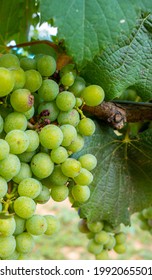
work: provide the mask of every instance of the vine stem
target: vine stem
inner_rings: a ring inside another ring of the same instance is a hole
[[[110,125],[116,129],[122,129],[128,121],[129,122],[141,122],[148,121],[152,120],[152,103],[137,102],[123,101],[114,101],[110,102],[104,102],[97,106],[93,107],[85,105],[84,104],[83,110],[93,116],[106,122]]]
[[[35,41],[25,42],[14,45],[10,45],[6,47],[9,49],[22,47],[33,46],[31,45],[45,44],[51,47],[57,52],[59,48],[60,47],[56,44],[48,40],[37,40]]]

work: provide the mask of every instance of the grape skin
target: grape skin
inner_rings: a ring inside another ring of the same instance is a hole
[[[47,230],[45,231],[45,235],[47,235],[51,236],[59,231],[60,225],[60,224],[56,217],[52,215],[45,215],[44,218],[46,219],[47,225]]]
[[[47,229],[47,224],[46,219],[42,216],[36,214],[34,215],[26,221],[26,229],[30,234],[35,235],[42,235]]]
[[[0,139],[0,161],[4,159],[8,156],[10,151],[10,147],[7,142],[8,141],[3,140],[5,139]]]
[[[68,197],[69,191],[68,187],[65,185],[61,185],[59,186],[53,186],[51,189],[51,196],[54,201],[59,202],[63,201]]]
[[[1,219],[0,220],[0,236],[10,236],[14,233],[16,225],[14,217],[9,217],[11,218]]]
[[[16,245],[16,241],[14,237],[15,236],[10,236],[4,237],[0,236],[0,258],[4,258],[2,259],[6,258],[12,254],[13,254],[13,253],[15,250]]]
[[[63,140],[63,134],[60,128],[55,125],[51,124],[42,128],[42,129],[39,134],[40,143],[46,148],[50,149],[54,149],[60,146]]]
[[[56,99],[56,103],[58,107],[61,111],[68,111],[72,109],[75,105],[76,101],[75,97],[71,92],[67,91],[64,91],[62,92],[58,95]]]
[[[41,179],[45,178],[49,176],[50,176],[53,171],[54,167],[54,164],[51,159],[49,155],[45,153],[40,152],[33,156],[32,160],[31,161],[31,169],[34,175]]]
[[[32,236],[32,235],[27,232],[24,232],[16,236],[16,248],[18,252],[26,254],[24,253],[27,253],[31,252],[34,246],[34,240]]]
[[[19,112],[13,112],[9,114],[8,114],[6,118],[5,117],[4,126],[4,131],[7,133],[11,131],[11,130],[18,129],[24,131],[26,130],[27,126],[27,120],[24,114]]]
[[[0,67],[0,86],[1,84],[0,93],[0,97],[6,96],[7,95],[13,90],[14,86],[15,83],[14,78],[10,70],[7,69],[3,67]]]
[[[37,180],[33,178],[28,178],[24,179],[19,183],[18,188],[18,192],[20,196],[25,196],[29,197],[33,199],[37,197],[40,193],[42,189],[42,187],[41,183]]]
[[[24,152],[25,150],[26,152],[26,150],[29,145],[29,139],[25,132],[20,130],[12,130],[6,135],[5,139],[9,145],[10,149],[10,153],[15,154],[20,154]]]
[[[33,199],[29,198],[30,197],[21,196],[17,198],[14,202],[14,210],[16,214],[20,217],[24,219],[27,219],[31,217],[34,213],[36,209],[36,205]]]
[[[34,103],[34,98],[32,94],[31,96],[31,92],[26,88],[21,88],[23,89],[18,89],[12,92],[11,96],[10,97],[10,102],[15,111],[21,112],[22,113],[27,111],[32,107]]]
[[[0,175],[7,181],[11,180],[13,177],[17,175],[20,169],[21,163],[20,165],[20,161],[17,156],[13,154],[9,154],[6,158],[1,161],[0,162]]]

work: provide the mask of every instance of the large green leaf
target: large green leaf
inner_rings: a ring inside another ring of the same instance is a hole
[[[113,44],[117,42],[118,38],[125,34],[128,35],[134,26],[137,19],[140,17],[141,11],[145,12],[152,10],[152,5],[151,0],[86,0],[64,0],[66,1],[58,0],[41,0],[40,5],[41,18],[42,22],[53,19],[54,25],[58,27],[58,39],[65,39],[65,45],[70,55],[72,55],[76,63],[81,67],[87,61],[92,61],[95,55],[101,53],[101,50],[109,44]]]
[[[106,220],[115,226],[121,223],[128,225],[130,221],[130,215],[135,212],[150,206],[152,202],[152,128],[140,134],[138,138],[131,139],[119,137],[113,132],[112,128],[102,125],[97,125],[96,132],[92,137],[86,138],[85,148],[83,150],[81,154],[90,153],[94,154],[97,158],[98,164],[93,173],[94,177],[93,183],[91,185],[91,197],[86,203],[80,206],[80,216],[86,218],[90,221],[101,220]],[[80,152],[77,156],[80,156]]]
[[[122,38],[117,44],[108,48],[99,56],[95,58],[93,62],[89,63],[86,67],[83,72],[85,79],[92,83],[96,83],[100,85],[104,88],[106,95],[106,99],[109,100],[120,96],[125,89],[129,87],[134,87],[138,93],[141,97],[143,101],[149,101],[152,97],[152,34],[152,14],[148,15],[144,15],[138,22],[137,25],[133,30],[130,36]]]

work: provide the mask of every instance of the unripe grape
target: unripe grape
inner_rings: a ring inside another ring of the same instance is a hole
[[[68,177],[72,177],[72,178],[77,176],[80,173],[81,167],[80,161],[79,163],[76,159],[72,158],[67,158],[65,162],[61,164],[61,169],[64,175]]]
[[[6,180],[2,177],[0,175],[0,199],[4,197],[6,195],[8,188],[8,186]]]
[[[51,159],[49,155],[45,153],[40,152],[33,156],[31,162],[31,169],[34,175],[42,179],[47,177],[50,176],[53,171],[54,167],[54,164]]]
[[[89,229],[88,229],[86,220],[85,219],[81,219],[78,223],[78,228],[81,233],[90,233]]]
[[[6,158],[1,161],[0,162],[0,174],[6,181],[10,181],[13,177],[17,175],[20,169],[20,165],[21,166],[19,158],[15,155],[13,154],[9,154]]]
[[[79,97],[80,96],[82,91],[85,87],[86,84],[84,79],[81,77],[77,76],[73,84],[69,89],[76,97]]]
[[[5,237],[0,236],[0,258],[4,258],[2,259],[6,258],[12,254],[13,254],[13,253],[15,250],[16,245],[16,241],[14,237],[15,236],[11,236]]]
[[[44,55],[38,59],[37,62],[37,69],[40,73],[43,76],[48,77],[54,74],[54,73],[56,69],[56,63],[55,59],[52,56],[48,55]]]
[[[32,93],[37,91],[40,87],[42,83],[42,78],[39,72],[33,69],[25,71],[25,76],[26,78],[24,87],[30,91],[31,93],[32,91]]]
[[[30,234],[35,235],[42,235],[47,229],[47,223],[45,217],[44,217],[40,215],[36,214],[34,215],[30,218],[26,220],[26,229]]]
[[[95,255],[97,261],[98,260],[109,260],[109,258],[108,251],[104,249],[105,250],[103,250],[98,254]]]
[[[51,196],[54,201],[59,202],[63,201],[68,197],[69,191],[68,187],[65,185],[58,185],[60,186],[55,186],[51,187]]]
[[[78,133],[76,137],[72,142],[67,148],[67,150],[73,153],[79,152],[84,146],[84,138],[79,134]]]
[[[5,54],[0,57],[0,67],[9,68],[18,68],[20,66],[20,62],[18,57],[16,55],[8,53],[9,54]]]
[[[125,243],[126,239],[126,234],[124,232],[120,232],[116,234],[115,235],[116,243],[119,244]]]
[[[39,136],[37,132],[33,130],[26,130],[25,132],[28,137],[29,141],[29,144],[26,150],[26,152],[30,152],[34,151],[38,148],[39,144]]]
[[[15,82],[13,90],[20,89],[24,87],[26,78],[25,77],[25,73],[23,69],[19,67],[17,68],[15,68],[11,69],[12,77],[13,75],[14,79]]]
[[[18,192],[20,196],[24,196],[29,197],[33,199],[37,197],[40,193],[42,189],[42,187],[41,183],[37,180],[33,178],[28,178],[24,179],[19,183],[18,188]]]
[[[106,244],[108,243],[110,236],[109,238],[109,234],[105,231],[103,230],[98,233],[96,233],[94,238],[97,243]]]
[[[114,247],[114,251],[119,254],[122,254],[126,252],[126,245],[124,244],[116,244]]]
[[[73,72],[67,72],[69,73],[65,73],[61,78],[61,82],[65,87],[69,87],[73,85],[75,78],[75,74],[74,76]]]
[[[4,159],[8,156],[10,151],[10,147],[8,143],[6,143],[8,142],[3,139],[0,139],[0,161]]]
[[[69,124],[75,127],[77,126],[80,120],[80,117],[78,112],[76,111],[78,110],[73,109],[67,112],[60,112],[57,118],[57,120],[60,125]]]
[[[44,118],[48,117],[46,118],[49,119],[51,121],[55,121],[57,118],[59,114],[59,110],[55,102],[56,101],[51,101],[53,102],[43,102],[39,104],[38,108],[38,112],[42,117],[43,118],[46,117]],[[46,116],[43,117],[43,112],[44,112],[47,111],[47,116]]]
[[[42,84],[38,91],[39,97],[43,99],[45,101],[50,102],[48,101],[53,101],[57,96],[59,92],[59,85],[53,80],[47,79],[42,81]]]
[[[72,195],[75,201],[79,201],[77,202],[83,203],[85,202],[89,199],[90,195],[90,188],[88,186],[84,185],[77,185],[79,184],[75,185],[72,188]]]
[[[25,132],[20,130],[19,130],[15,129],[17,130],[12,130],[6,135],[5,139],[9,145],[10,147],[10,153],[15,154],[20,154],[24,152],[27,148],[29,144],[29,139]]]
[[[16,235],[14,236],[21,234],[25,229],[25,219],[22,218],[15,214],[14,217],[16,225],[15,231],[14,231],[13,235]]]
[[[49,180],[50,184],[55,185],[62,185],[66,184],[68,180],[68,176],[64,175],[61,168],[61,165],[56,165],[55,164],[54,169],[52,173],[49,177]]]
[[[56,101],[57,107],[62,111],[68,111],[72,109],[75,105],[76,101],[75,96],[73,95],[74,94],[68,91],[63,91],[57,96]]]
[[[63,134],[60,128],[57,126],[53,124],[49,124],[51,125],[45,125],[47,126],[43,127],[39,134],[40,142],[44,147],[50,149],[54,149],[60,146],[63,140]]]
[[[45,231],[45,235],[49,235],[50,236],[58,232],[60,227],[60,224],[56,217],[52,215],[46,215],[43,217],[45,217],[47,224],[47,230]]]
[[[24,71],[32,69],[36,69],[36,60],[34,58],[24,57],[20,59],[20,67],[23,68]]]
[[[68,154],[66,149],[64,147],[60,146],[55,149],[52,149],[51,154],[50,153],[52,161],[57,164],[59,164],[63,162],[68,158]]]
[[[104,227],[104,223],[101,221],[97,221],[95,222],[87,222],[87,224],[88,228],[91,232],[96,233],[100,232],[103,228]]]
[[[9,217],[5,219],[1,218],[3,219],[0,219],[0,236],[10,236],[14,233],[16,225],[14,217]]]
[[[103,102],[105,96],[104,91],[100,86],[96,85],[91,85],[87,86],[81,93],[81,96],[84,100],[86,104],[86,105],[91,106],[96,106],[100,104],[102,102]]]
[[[34,102],[34,97],[33,97],[28,89],[24,88],[25,89],[18,89],[12,92],[10,99],[10,102],[12,106],[14,109],[15,110],[22,113],[22,112],[26,112],[27,111],[33,106]]]
[[[0,91],[0,97],[6,96],[7,95],[13,90],[14,86],[15,83],[14,78],[10,70],[7,69],[3,67],[0,67],[0,86],[1,84]]]
[[[80,172],[74,179],[74,180],[77,184],[84,185],[90,185],[93,180],[93,176],[91,172],[90,172],[86,169],[85,168],[81,168]]]
[[[80,162],[83,168],[87,169],[89,171],[93,170],[96,166],[97,164],[97,160],[95,156],[91,154],[85,154],[81,156],[77,159],[80,161]]]
[[[27,127],[27,120],[24,114],[20,112],[13,112],[9,114],[8,114],[6,118],[5,117],[4,126],[4,131],[7,133],[12,130],[17,129],[24,131]]]
[[[61,144],[61,145],[65,147],[69,146],[74,140],[77,136],[77,132],[74,126],[73,126],[69,124],[64,124],[60,126],[61,131],[62,129],[63,136],[63,140]]]
[[[35,199],[36,202],[40,204],[44,204],[49,201],[50,197],[50,192],[48,188],[46,186],[42,185],[42,189],[40,193]]]
[[[94,240],[90,240],[88,244],[87,248],[90,253],[95,254],[95,255],[100,254],[103,249],[103,245],[95,242]]]
[[[36,209],[36,205],[34,201],[31,198],[23,196],[21,196],[17,198],[14,202],[14,210],[16,214],[20,217],[24,219],[27,219],[31,217],[34,213]]]
[[[85,118],[81,119],[78,125],[78,127],[79,133],[85,136],[89,136],[93,135],[94,131],[95,133],[95,127],[96,129],[94,122],[89,118]]]
[[[27,232],[24,232],[16,236],[16,248],[18,252],[26,254],[24,253],[27,253],[31,252],[34,246],[34,240],[32,236],[32,235]]]
[[[21,166],[19,171],[17,175],[12,178],[12,179],[14,182],[19,184],[23,179],[30,178],[32,177],[32,172],[29,165],[27,163],[21,162]]]

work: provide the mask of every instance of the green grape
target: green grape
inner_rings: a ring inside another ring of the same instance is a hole
[[[56,165],[55,164],[54,169],[52,173],[49,177],[50,184],[55,185],[62,185],[66,184],[68,180],[68,176],[64,175],[61,169],[61,165]]]
[[[100,232],[103,228],[104,227],[104,223],[101,221],[96,221],[94,222],[87,222],[87,224],[88,228],[91,232],[96,233]]]
[[[57,118],[57,120],[60,125],[69,124],[75,127],[77,126],[80,120],[80,118],[79,114],[76,109],[73,109],[67,112],[60,112]]]
[[[40,193],[42,189],[42,184],[37,180],[33,178],[27,178],[25,179],[24,179],[19,183],[18,188],[18,192],[20,196],[24,196],[29,197],[33,199],[37,197]]]
[[[81,233],[86,233],[84,234],[89,233],[90,233],[90,232],[87,226],[87,221],[85,219],[81,219],[78,223],[78,228]]]
[[[8,53],[9,54],[5,54],[0,57],[0,67],[9,68],[18,68],[20,66],[20,62],[18,57],[16,55]]]
[[[25,89],[21,88],[23,89],[18,89],[12,92],[10,99],[10,102],[11,104],[14,109],[15,110],[22,113],[27,111],[32,107],[34,103],[34,99],[33,95],[31,95],[30,91],[28,89],[24,88]]]
[[[63,201],[67,198],[69,194],[69,190],[67,186],[65,185],[59,185],[51,187],[51,196],[54,201],[59,202]]]
[[[72,188],[72,195],[75,201],[79,201],[77,202],[83,203],[85,202],[89,199],[90,195],[90,188],[88,186],[84,185],[77,185],[79,184],[75,185]]]
[[[0,175],[0,199],[4,197],[6,195],[8,188],[8,186],[6,180],[2,177]]]
[[[39,97],[45,101],[50,102],[48,101],[53,101],[57,96],[59,92],[59,86],[54,80],[46,79],[44,80],[43,80],[42,84],[38,91]]]
[[[50,192],[48,188],[46,186],[42,185],[42,189],[39,195],[35,198],[35,202],[40,204],[44,204],[49,201],[50,197]]]
[[[100,243],[104,245],[104,244],[108,243],[109,239],[110,238],[108,233],[105,231],[103,230],[99,232],[95,234],[95,235],[94,239],[96,243]]]
[[[0,134],[3,130],[4,126],[4,122],[2,116],[0,114]]]
[[[57,164],[59,164],[63,162],[68,158],[68,154],[66,149],[64,147],[60,146],[58,148],[54,149],[52,149],[51,154],[50,153],[52,161]]]
[[[87,232],[87,237],[90,241],[90,239],[94,239],[94,237],[95,233],[91,232],[89,232],[88,234]]]
[[[103,245],[95,242],[94,240],[90,240],[88,244],[87,248],[89,252],[96,255],[101,253],[103,249]]]
[[[98,260],[109,260],[109,258],[108,251],[104,249],[100,252],[100,253],[95,255],[97,261]]]
[[[42,83],[42,78],[39,72],[33,69],[31,69],[26,71],[25,72],[25,76],[26,78],[24,87],[30,91],[31,93],[32,91],[32,93],[37,91],[40,87]]]
[[[81,93],[81,96],[84,100],[86,104],[86,105],[91,106],[96,106],[100,104],[102,102],[103,102],[105,96],[104,91],[100,86],[96,85],[90,85],[86,87],[85,87]]]
[[[25,132],[20,130],[14,129],[16,130],[12,130],[6,135],[5,139],[9,145],[10,147],[10,153],[15,154],[20,154],[24,152],[27,148],[29,144],[29,139]]]
[[[66,73],[62,76],[60,82],[61,80],[61,82],[64,86],[68,87],[72,86],[75,80],[75,76],[73,72],[70,72]]]
[[[152,207],[151,207],[144,209],[142,212],[143,215],[145,219],[151,219],[152,217]]]
[[[83,103],[81,98],[77,97],[76,98],[76,102],[75,107],[81,107]]]
[[[7,218],[0,218],[0,236],[10,236],[14,233],[16,225],[14,217],[9,217]]]
[[[0,86],[1,84],[0,91],[0,97],[6,96],[7,95],[13,90],[14,86],[15,83],[14,78],[10,70],[6,69],[7,68],[0,67]]]
[[[104,248],[108,250],[112,250],[115,246],[116,245],[116,241],[113,235],[109,235],[109,240],[104,246]]]
[[[27,220],[26,221],[26,228],[27,232],[28,232],[33,235],[42,235],[47,229],[47,223],[45,217],[44,217],[40,215],[36,214],[34,215],[30,218]]]
[[[37,70],[39,71],[42,76],[48,77],[53,75],[56,70],[56,63],[55,59],[51,56],[48,55],[44,55],[38,59],[37,62]]]
[[[27,163],[21,162],[21,165],[20,170],[18,174],[11,179],[16,183],[18,184],[24,179],[33,177],[32,176],[32,172],[29,165]]]
[[[45,231],[45,235],[49,235],[50,236],[58,232],[60,227],[60,224],[58,220],[55,216],[51,215],[45,215],[44,218],[46,219],[47,225],[47,230]]]
[[[89,136],[93,135],[94,131],[95,133],[95,127],[96,129],[94,122],[89,118],[85,118],[81,119],[78,125],[78,127],[79,133],[85,136]]]
[[[75,79],[74,83],[73,84],[69,89],[69,91],[73,93],[76,97],[79,97],[80,96],[82,91],[85,87],[86,85],[85,80],[81,77],[77,76]]]
[[[65,162],[61,164],[61,169],[64,175],[68,177],[74,178],[75,177],[79,174],[81,169],[81,166],[80,162],[73,158],[67,158]]]
[[[34,201],[29,197],[21,196],[17,198],[14,202],[14,210],[16,214],[20,217],[24,219],[27,219],[31,217],[34,213],[36,209],[36,205]]]
[[[26,253],[30,253],[32,250],[34,246],[34,240],[31,234],[27,232],[24,232],[16,236],[16,249],[18,252],[26,254]]]
[[[25,73],[23,69],[19,67],[17,68],[15,68],[11,69],[12,77],[13,75],[14,79],[15,82],[13,90],[20,89],[24,87],[25,81]]]
[[[78,133],[76,137],[72,142],[67,148],[67,150],[73,153],[79,152],[84,146],[84,138],[79,134]]]
[[[36,69],[36,60],[34,58],[24,57],[20,59],[20,66],[24,71],[32,69]]]
[[[54,168],[54,164],[51,159],[49,155],[45,153],[40,152],[33,156],[33,157],[31,161],[31,169],[34,175],[42,179],[48,177],[52,173]]]
[[[126,239],[126,234],[124,232],[120,232],[116,234],[115,237],[116,243],[119,244],[125,243]]]
[[[68,111],[72,109],[75,105],[76,101],[75,96],[73,95],[74,94],[68,91],[63,91],[57,96],[56,101],[57,107],[62,111]]]
[[[146,219],[145,221],[141,221],[139,222],[139,226],[142,230],[149,231],[150,229],[149,223],[148,225]]]
[[[32,151],[34,152],[24,152],[18,155],[18,159],[19,158],[21,162],[29,163],[32,159],[33,156],[35,155],[36,151]]]
[[[9,154],[6,158],[1,161],[0,162],[0,175],[7,181],[11,180],[13,177],[17,175],[20,169],[20,165],[21,166],[19,158],[15,155],[13,154]]]
[[[62,79],[62,76],[70,72],[73,72],[71,73],[76,74],[75,67],[75,65],[73,64],[67,64],[61,68],[60,72],[60,76]]]
[[[114,249],[115,252],[119,254],[122,254],[126,252],[126,245],[124,244],[116,244],[113,249]]]
[[[0,161],[4,159],[8,156],[10,151],[10,147],[8,143],[6,143],[8,142],[3,139],[0,139]]]
[[[5,258],[2,259],[4,260],[17,260],[19,256],[19,252],[17,252],[16,249],[13,253]]]
[[[57,119],[59,112],[59,110],[55,102],[56,101],[51,101],[53,102],[43,102],[39,104],[38,109],[38,114],[42,114],[41,115],[43,114],[43,111],[47,111],[48,113],[48,115],[44,117],[42,116],[42,118],[46,118],[50,120],[51,121],[55,121]]]
[[[81,164],[81,166],[89,171],[93,170],[96,166],[97,164],[97,160],[95,156],[91,154],[85,154],[83,155],[78,158],[78,160]]]
[[[25,132],[28,137],[29,141],[29,144],[26,150],[26,152],[32,152],[36,150],[39,146],[39,136],[37,132],[33,130],[26,130]]]
[[[74,180],[77,184],[84,185],[89,185],[91,184],[93,180],[93,176],[91,172],[84,168],[81,168],[80,172],[75,178],[74,176]]]
[[[69,124],[63,124],[65,125],[61,125],[60,128],[62,130],[63,136],[63,140],[61,144],[62,146],[66,147],[70,145],[77,136],[77,132],[74,126],[73,126]]]
[[[47,126],[43,127],[39,134],[40,141],[41,145],[45,147],[46,148],[50,149],[54,149],[60,146],[63,140],[63,134],[60,128],[57,126],[53,124],[49,124],[51,125],[45,125]]]
[[[0,258],[4,258],[2,259],[6,258],[12,254],[13,254],[13,253],[15,250],[16,245],[16,241],[14,237],[15,236],[8,236],[6,237],[0,236]]]
[[[33,105],[28,111],[22,113],[25,115],[25,116],[27,120],[31,119],[34,115],[35,111],[35,109]]]
[[[8,114],[6,118],[5,117],[4,126],[4,131],[7,133],[11,131],[11,130],[18,129],[24,131],[26,130],[27,126],[27,120],[24,114],[19,112],[13,112],[9,114]]]
[[[15,231],[14,231],[13,235],[16,235],[14,236],[21,234],[23,231],[24,233],[25,227],[25,219],[23,219],[17,215],[15,213],[14,217],[16,225]]]

